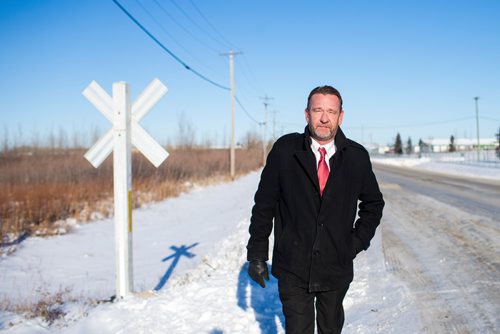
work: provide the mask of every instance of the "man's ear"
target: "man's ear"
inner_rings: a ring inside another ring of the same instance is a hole
[[[309,112],[307,108],[304,110],[306,122],[309,123]]]

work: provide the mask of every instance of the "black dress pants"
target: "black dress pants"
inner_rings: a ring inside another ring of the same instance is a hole
[[[336,333],[341,333],[344,322],[344,311],[342,303],[350,285],[340,289],[320,292],[309,292],[307,288],[300,287],[286,284],[281,284],[278,280],[280,298],[283,306],[283,312],[285,319],[285,329],[287,334],[314,334],[315,313],[317,313],[316,319],[318,332],[319,334]]]

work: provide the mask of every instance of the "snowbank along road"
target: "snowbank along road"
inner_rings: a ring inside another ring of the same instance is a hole
[[[496,333],[500,331],[499,199],[500,189],[498,181],[483,183],[472,180],[375,165],[375,171],[387,204],[382,222],[367,252],[360,253],[355,260],[355,278],[345,299],[346,319],[343,333]],[[285,333],[275,278],[264,289],[250,281],[246,272],[245,246],[248,239],[249,216],[260,173],[256,172],[229,183],[196,189],[173,199],[134,210],[136,225],[134,239],[135,288],[139,293],[117,303],[106,303],[90,308],[80,301],[64,306],[65,317],[50,327],[40,319],[26,320],[20,316],[0,311],[0,329],[13,333],[214,333],[268,334]],[[75,297],[102,298],[114,293],[113,230],[112,218],[77,227],[73,233],[48,239],[28,238],[16,252],[0,260],[0,298],[14,303],[36,297],[37,289],[50,293],[69,286]],[[177,263],[172,257],[174,250],[184,250],[179,255]],[[158,290],[146,296],[139,292]]]

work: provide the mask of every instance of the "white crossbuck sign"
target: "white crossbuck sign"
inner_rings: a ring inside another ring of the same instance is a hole
[[[113,150],[115,232],[116,278],[116,297],[123,297],[133,292],[132,249],[132,225],[131,160],[131,145],[135,146],[142,153],[157,167],[168,157],[168,152],[159,145],[138,123],[167,91],[167,87],[155,78],[138,97],[135,102],[131,105],[128,84],[124,82],[113,83],[113,97],[109,96],[103,88],[94,81],[83,91],[83,95],[113,124],[112,128],[85,153],[85,157],[96,169]]]

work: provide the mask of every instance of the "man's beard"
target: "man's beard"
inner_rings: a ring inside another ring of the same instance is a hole
[[[308,127],[312,137],[317,140],[324,141],[328,141],[334,138],[335,136],[336,131],[333,129],[329,129],[329,133],[324,135],[317,133],[314,127],[311,123],[308,123]]]

